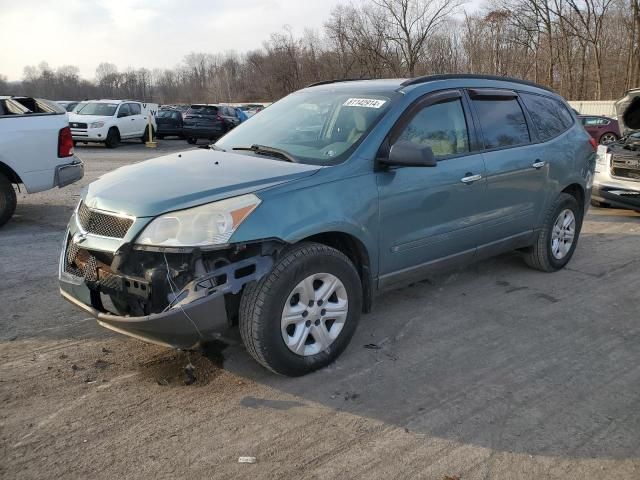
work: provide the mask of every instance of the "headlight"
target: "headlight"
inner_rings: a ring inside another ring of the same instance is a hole
[[[102,121],[97,121],[99,122],[94,122],[90,124],[90,128],[100,128],[104,126],[106,124]]]
[[[168,213],[155,218],[142,232],[136,243],[142,245],[174,247],[189,247],[219,245],[227,242],[238,227],[261,202],[259,198],[252,194],[248,194],[184,210]]]

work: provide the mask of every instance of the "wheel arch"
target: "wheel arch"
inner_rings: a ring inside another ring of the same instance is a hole
[[[313,242],[322,244],[336,249],[348,257],[354,265],[359,274],[362,286],[363,298],[363,312],[366,313],[370,312],[373,304],[373,281],[370,257],[368,250],[363,242],[353,235],[342,231],[327,231],[307,236],[299,240],[299,242]]]
[[[564,188],[561,193],[566,193],[572,195],[583,209],[584,210],[586,198],[585,197],[585,191],[582,185],[578,183],[572,183]]]
[[[19,184],[23,183],[22,179],[20,177],[11,167],[4,163],[0,161],[0,173],[4,174],[8,179],[11,183]]]

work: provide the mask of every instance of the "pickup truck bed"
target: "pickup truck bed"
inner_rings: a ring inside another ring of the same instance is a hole
[[[84,171],[83,163],[74,154],[71,133],[69,129],[66,111],[49,101],[24,97],[12,97],[0,96],[0,226],[7,222],[14,213],[16,205],[16,195],[13,185],[22,184],[28,193],[34,193],[57,187],[61,188],[82,178]]]

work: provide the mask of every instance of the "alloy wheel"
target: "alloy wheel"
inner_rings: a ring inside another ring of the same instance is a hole
[[[563,259],[570,251],[574,241],[576,226],[576,220],[573,211],[569,209],[564,209],[559,214],[554,224],[551,237],[551,248],[553,256],[558,260]]]
[[[314,355],[327,349],[338,337],[346,322],[348,311],[348,298],[345,286],[336,276],[328,273],[316,273],[307,277],[299,283],[288,296],[283,309],[281,319],[281,329],[282,337],[289,350],[298,355],[305,356]]]

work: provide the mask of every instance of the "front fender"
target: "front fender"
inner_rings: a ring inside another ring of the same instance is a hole
[[[241,243],[270,238],[277,239],[292,244],[314,235],[330,232],[339,232],[353,236],[363,244],[369,257],[371,272],[375,279],[378,271],[378,254],[377,250],[378,230],[378,194],[374,174],[362,174],[345,178],[334,179],[317,184],[307,181],[296,182],[295,189],[291,185],[266,191],[259,193],[262,203],[238,229],[231,239],[231,243]]]

